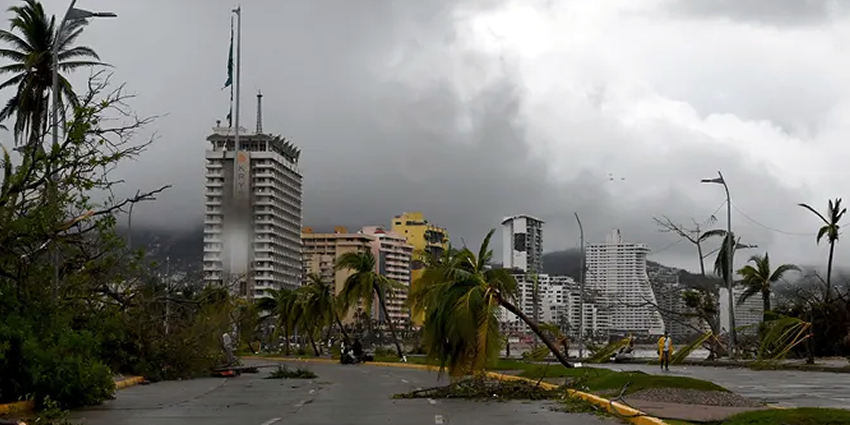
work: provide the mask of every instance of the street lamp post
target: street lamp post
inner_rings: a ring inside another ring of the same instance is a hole
[[[54,36],[53,43],[51,47],[52,65],[52,138],[54,147],[59,144],[58,132],[59,110],[59,75],[58,62],[59,48],[62,43],[66,25],[69,21],[82,20],[93,18],[113,17],[117,17],[116,13],[106,12],[94,12],[73,8],[78,0],[72,0]]]
[[[59,48],[64,38],[65,27],[68,21],[81,20],[100,17],[116,17],[116,14],[109,12],[93,12],[74,8],[77,0],[72,0],[61,22],[54,35],[54,39],[51,47],[52,69],[52,85],[51,89],[52,99],[52,149],[55,149],[59,144],[58,130],[59,112],[59,69],[58,64]],[[54,266],[53,281],[53,290],[55,299],[59,283],[59,251],[54,248],[53,257]],[[57,181],[51,170],[50,177],[53,182]]]
[[[718,170],[718,177],[710,179],[702,179],[701,183],[721,184],[725,190],[727,210],[727,235],[726,240],[727,268],[725,277],[728,294],[730,323],[729,336],[730,334],[729,349],[730,357],[734,358],[736,342],[735,319],[733,288],[733,259],[735,244],[732,232],[731,219],[731,202],[729,189],[721,172]]]
[[[579,317],[578,335],[579,339],[579,359],[583,359],[584,349],[584,325],[585,319],[584,315],[585,279],[585,248],[583,227],[578,214],[575,212],[574,214],[579,227],[580,233],[581,256],[580,261],[580,280]]]

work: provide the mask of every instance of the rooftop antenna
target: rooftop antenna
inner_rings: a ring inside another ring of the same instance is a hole
[[[262,98],[263,96],[260,90],[258,90],[257,97],[257,110],[256,133],[258,134],[262,134]]]

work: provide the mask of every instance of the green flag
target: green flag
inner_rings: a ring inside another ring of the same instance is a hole
[[[227,71],[227,79],[225,83],[223,88],[226,88],[232,86],[233,80],[233,68],[234,70],[233,51],[234,32],[233,23],[233,19],[231,16],[231,31],[229,52],[228,56]]]

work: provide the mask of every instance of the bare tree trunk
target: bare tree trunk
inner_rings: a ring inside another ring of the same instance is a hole
[[[768,317],[768,313],[771,309],[770,292],[769,290],[762,290],[763,306],[763,322],[767,322]]]
[[[549,349],[559,362],[566,368],[572,368],[574,367],[560,350],[540,328],[538,325],[513,304],[503,299],[499,299],[499,304],[518,317],[532,329],[532,330]]]
[[[335,311],[333,312],[335,320],[343,336],[343,338],[346,344],[348,344],[349,340],[349,336],[339,316],[338,312]]]
[[[697,242],[696,245],[698,252],[700,267],[700,269],[702,277],[706,277],[705,269],[704,260],[701,244],[700,242]]]
[[[290,341],[289,329],[287,329],[284,325],[284,336],[285,340],[284,347],[284,352],[285,356],[289,356],[291,352]]]
[[[395,326],[388,312],[385,298],[383,295],[382,291],[379,290],[377,295],[382,309],[385,317],[386,317],[388,326],[390,332],[397,350],[397,354],[400,359],[404,357],[402,349],[398,338],[395,330]]]
[[[321,357],[321,352],[319,348],[317,346],[314,339],[312,332],[307,332],[309,341],[314,351],[315,356],[319,357],[320,355]]]
[[[830,245],[828,261],[828,265],[826,283],[825,304],[829,304],[831,296],[831,280],[833,265],[833,261],[835,241],[831,239]]]

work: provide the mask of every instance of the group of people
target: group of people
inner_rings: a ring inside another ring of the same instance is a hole
[[[360,363],[364,361],[364,353],[362,345],[358,338],[355,338],[353,343],[350,347],[344,339],[340,345],[340,360],[341,364],[349,364]]]

